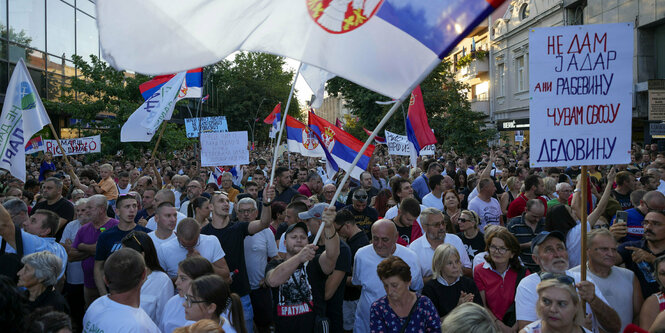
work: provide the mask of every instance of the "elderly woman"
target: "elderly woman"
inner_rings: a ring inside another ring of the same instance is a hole
[[[390,256],[382,261],[377,268],[377,273],[383,284],[387,295],[380,298],[372,304],[370,311],[370,328],[371,332],[441,332],[440,318],[434,305],[429,298],[417,294],[409,290],[411,279],[410,267],[400,257]]]
[[[192,321],[198,321],[204,319],[216,320],[226,333],[238,332],[239,333],[248,333],[246,329],[242,304],[238,295],[230,291],[230,286],[220,276],[213,274],[209,274],[198,278],[191,282],[183,303],[186,319]]]
[[[486,262],[474,268],[474,280],[479,291],[485,307],[489,310],[497,322],[496,323],[503,332],[513,332],[517,329],[515,307],[514,300],[517,286],[523,277],[529,274],[528,270],[519,261],[520,245],[516,237],[505,228],[500,228],[488,236],[487,255],[485,256]]]
[[[461,203],[459,195],[455,190],[451,189],[444,191],[442,197],[444,206],[444,210],[446,214],[451,218],[453,228],[456,232],[459,231],[458,220],[460,216],[461,212]]]
[[[29,308],[30,311],[40,308],[50,306],[55,310],[69,313],[69,307],[64,297],[56,291],[54,286],[56,285],[61,268],[62,262],[60,258],[48,251],[41,251],[24,256],[20,261],[25,265],[17,274],[19,279],[17,286],[26,288],[28,292]]]
[[[537,285],[538,300],[536,306],[536,311],[540,319],[528,325],[521,330],[520,333],[549,333],[554,332],[589,333],[592,332],[582,326],[584,321],[584,315],[582,305],[574,284],[575,282],[573,278],[565,275],[560,275],[549,273],[542,275],[542,281]]]
[[[445,243],[438,246],[434,252],[432,263],[433,278],[425,284],[421,294],[431,299],[438,312],[440,317],[445,317],[452,309],[461,304],[468,302],[474,302],[482,306],[482,300],[477,288],[472,279],[462,275],[462,266],[460,260],[460,255],[455,247],[450,244]]]
[[[460,232],[456,234],[458,235],[462,241],[467,251],[467,253],[472,262],[475,255],[485,250],[485,244],[484,235],[479,230],[480,219],[475,211],[467,210],[463,210],[457,220]]]

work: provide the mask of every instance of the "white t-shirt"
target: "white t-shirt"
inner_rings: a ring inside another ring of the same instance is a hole
[[[369,321],[371,304],[378,299],[386,295],[384,287],[376,272],[378,264],[385,259],[376,254],[372,244],[359,248],[356,254],[354,261],[352,284],[362,287],[361,295],[356,309],[355,316],[354,332],[369,332]],[[418,291],[422,290],[423,284],[421,269],[416,253],[402,245],[396,244],[396,249],[393,255],[401,258],[409,265],[412,277],[411,284],[411,289]]]
[[[480,253],[479,253],[474,256],[472,266],[473,270],[480,264],[484,264],[486,263],[485,256],[489,253],[487,252],[482,252]]]
[[[636,279],[635,275],[631,270],[621,267],[613,266],[609,275],[607,278],[598,277],[587,268],[587,274],[594,282],[596,288],[600,290],[609,302],[608,305],[616,310],[621,320],[621,333],[625,327],[633,321],[633,288],[628,287],[633,285],[633,280]],[[580,265],[569,270],[576,273],[580,271]],[[619,288],[616,286],[622,286]]]
[[[180,207],[179,210],[179,212],[185,215],[187,215],[187,212],[188,206],[190,202],[188,199],[187,201],[183,202]]]
[[[523,328],[526,333],[541,333],[543,328],[541,320],[536,320],[538,321],[533,322]],[[585,333],[592,333],[592,332],[588,330],[588,329],[582,326],[581,327]]]
[[[569,268],[571,268],[580,265],[581,261],[581,222],[577,220],[577,225],[568,231],[565,242],[568,254],[569,264]],[[587,221],[587,232],[592,229]]]
[[[100,332],[135,332],[139,333],[148,332],[152,332],[159,333],[160,331],[157,326],[145,312],[141,307],[136,308],[118,303],[110,299],[108,294],[97,299],[90,305],[85,314],[83,321],[83,332],[87,333]]]
[[[171,280],[166,273],[159,271],[153,271],[146,279],[141,288],[141,307],[157,326],[161,322],[161,318],[165,304],[174,294],[174,288]]]
[[[260,281],[265,278],[265,270],[268,258],[276,256],[278,252],[276,244],[274,239],[274,235],[270,229],[266,228],[253,235],[245,237],[244,242],[244,251],[248,277],[250,284],[251,290],[255,290],[259,288]]]
[[[180,245],[177,238],[172,238],[172,239],[162,244],[157,250],[160,265],[164,268],[169,277],[173,278],[177,276],[178,264],[187,257],[188,251]],[[212,263],[224,258],[225,254],[217,237],[210,235],[199,235],[199,243],[193,248]]]
[[[516,320],[521,320],[531,322],[537,321],[539,319],[536,313],[536,306],[538,299],[537,286],[541,281],[539,274],[530,274],[522,279],[517,288],[515,298],[516,316]],[[581,282],[580,273],[569,270],[565,274],[574,278],[575,282],[577,283]],[[602,292],[599,288],[595,288],[595,293],[598,298],[609,305]],[[594,316],[592,316],[594,332],[597,332],[598,323]],[[586,309],[586,313],[593,313],[590,306],[587,302]],[[587,276],[587,280],[595,284],[596,284],[593,279]]]
[[[166,242],[174,238],[176,238],[175,233],[172,233],[168,238],[163,240],[158,238],[155,233],[157,232],[155,231],[151,231],[148,235],[152,240],[156,249],[160,247]]]
[[[422,202],[424,206],[438,209],[443,212],[444,211],[444,207],[442,197],[437,198],[431,191],[430,193],[429,193],[423,197]]]
[[[432,260],[435,250],[427,240],[425,235],[424,235],[413,241],[408,248],[415,252],[419,261],[423,277],[431,276],[433,274],[432,269]],[[444,243],[453,245],[457,250],[460,255],[460,260],[464,268],[471,268],[471,262],[466,252],[463,242],[457,235],[447,233],[444,239]]]
[[[190,325],[195,322],[186,320],[184,308],[183,304],[185,299],[177,294],[169,299],[166,303],[164,307],[160,322],[159,327],[163,333],[171,333],[176,328],[185,326]]]
[[[469,194],[467,198],[467,202],[469,202],[478,196],[478,188],[477,186],[473,188],[473,189]]]
[[[118,194],[120,195],[124,195],[130,192],[131,188],[131,183],[128,183],[127,187],[124,189],[123,189],[118,186],[117,185],[118,190]]]
[[[502,214],[501,207],[497,199],[491,197],[489,202],[486,202],[479,197],[477,197],[470,201],[468,205],[468,209],[475,211],[478,215],[480,219],[480,224],[479,229],[482,232],[487,224],[500,224],[500,218]]]
[[[157,221],[156,223],[155,218],[153,215],[148,221],[145,227],[153,231],[157,229]],[[187,216],[186,215],[179,212],[177,212],[177,219],[176,228],[182,219],[187,218]]]
[[[81,261],[77,261],[73,262],[68,262],[66,270],[66,282],[70,284],[76,285],[83,284],[83,273],[81,263]],[[82,226],[79,220],[73,220],[66,225],[63,232],[60,242],[61,244],[65,244],[67,240],[71,240],[73,242],[79,229]]]

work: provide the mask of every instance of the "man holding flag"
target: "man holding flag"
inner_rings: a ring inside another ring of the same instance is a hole
[[[50,123],[50,119],[39,96],[25,65],[24,60],[20,59],[15,68],[8,86],[0,120],[0,168],[6,169],[15,177],[25,182],[26,178],[25,151],[26,138],[30,138],[45,126]]]

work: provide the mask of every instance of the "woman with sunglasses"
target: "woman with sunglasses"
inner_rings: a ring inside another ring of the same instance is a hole
[[[177,276],[175,283],[177,294],[171,297],[166,304],[159,325],[160,329],[165,333],[170,333],[177,328],[195,323],[187,320],[185,316],[185,310],[183,306],[185,299],[185,295],[190,286],[192,280],[204,275],[210,274],[214,274],[213,266],[208,260],[200,256],[193,256],[179,262]]]
[[[542,281],[537,285],[538,300],[536,306],[536,311],[540,319],[524,327],[519,333],[553,333],[557,332],[584,333],[591,333],[591,331],[582,326],[584,322],[584,315],[581,301],[574,285],[575,282],[573,278],[565,275],[558,275],[549,273],[542,276]]]
[[[487,237],[487,254],[485,258],[485,263],[477,265],[474,270],[474,280],[479,291],[485,307],[489,310],[502,332],[513,332],[517,330],[516,320],[515,297],[517,286],[523,277],[529,274],[528,270],[519,261],[520,245],[516,237],[505,228],[499,228]]]
[[[641,308],[639,315],[639,326],[646,330],[650,329],[656,318],[665,308],[665,255],[656,258],[654,262],[654,276],[658,284],[660,291],[646,298]]]
[[[479,230],[479,217],[476,212],[468,210],[463,210],[457,220],[460,232],[456,234],[462,241],[467,251],[467,254],[472,262],[475,255],[485,250],[486,245],[484,235]]]
[[[121,242],[123,247],[131,248],[142,254],[144,258],[146,266],[146,279],[141,288],[141,307],[150,317],[156,325],[159,325],[164,308],[169,299],[173,296],[174,291],[172,282],[159,263],[155,247],[153,241],[145,232],[139,231],[132,231],[123,238]]]
[[[218,321],[220,326],[228,333],[247,333],[244,317],[242,303],[238,295],[230,291],[230,286],[219,276],[215,274],[209,274],[197,278],[191,282],[183,303],[186,319],[192,321],[198,321],[202,319],[209,319]]]

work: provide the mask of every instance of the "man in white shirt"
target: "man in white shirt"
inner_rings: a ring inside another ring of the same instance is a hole
[[[164,243],[176,237],[174,233],[177,221],[177,211],[175,207],[171,202],[165,201],[160,204],[157,208],[154,217],[156,222],[157,228],[148,234],[153,241],[155,248],[159,248]]]
[[[610,306],[616,310],[621,320],[621,331],[637,317],[642,306],[643,300],[639,282],[635,275],[631,270],[621,267],[615,266],[615,256],[617,256],[617,244],[612,234],[608,229],[601,228],[590,231],[587,236],[587,242],[588,246],[587,251],[588,263],[587,276],[592,279],[598,288],[605,296]],[[577,266],[569,270],[576,273],[580,272],[581,267]],[[630,285],[634,286],[631,288],[627,287]]]
[[[117,184],[118,192],[119,195],[124,195],[128,193],[131,189],[131,187],[129,173],[125,171],[123,171],[118,174],[118,180]]]
[[[445,189],[443,181],[445,177],[439,174],[434,174],[429,179],[429,187],[431,188],[431,192],[425,195],[422,199],[422,205],[428,207],[437,209],[440,211],[444,210],[443,200],[442,195]]]
[[[356,311],[355,317],[354,332],[360,333],[369,332],[369,321],[371,304],[378,299],[386,294],[383,284],[377,274],[376,270],[379,263],[389,256],[394,255],[399,257],[405,261],[410,267],[412,279],[411,284],[411,289],[419,291],[423,288],[423,283],[421,270],[416,253],[409,249],[396,243],[398,236],[398,232],[394,223],[391,220],[383,219],[374,223],[371,230],[372,236],[372,244],[361,248],[357,252],[354,261],[352,284],[362,287],[360,299]]]
[[[516,315],[519,330],[523,328],[530,323],[539,319],[536,310],[536,304],[538,300],[538,295],[536,291],[537,286],[541,281],[541,275],[543,279],[552,278],[563,279],[566,275],[574,278],[580,298],[587,303],[586,313],[592,313],[594,331],[598,331],[600,325],[606,332],[619,332],[621,327],[621,321],[616,311],[608,305],[600,289],[596,289],[592,280],[581,281],[580,274],[569,270],[568,253],[565,246],[565,236],[557,231],[548,232],[544,231],[534,237],[531,245],[533,260],[541,267],[541,274],[531,274],[522,279],[517,288],[515,299]]]
[[[160,265],[173,280],[177,277],[178,265],[181,261],[188,257],[195,255],[199,255],[205,258],[212,263],[214,271],[229,283],[231,280],[228,266],[224,258],[225,254],[218,239],[214,236],[200,234],[200,227],[197,221],[192,218],[184,218],[178,226],[176,230],[176,237],[162,244],[162,246],[157,248],[157,252]]]
[[[143,257],[137,251],[127,248],[121,248],[110,255],[104,264],[104,282],[108,285],[110,293],[95,300],[87,310],[83,320],[83,332],[140,332],[157,333],[161,331],[140,306],[140,292],[141,286],[146,276],[146,267]]]
[[[468,276],[472,276],[472,266],[468,255],[464,255],[466,250],[462,241],[457,235],[446,233],[446,225],[442,211],[432,208],[427,208],[421,212],[420,217],[421,222],[425,235],[415,240],[409,245],[409,249],[415,252],[420,263],[423,280],[429,280],[432,276],[432,260],[435,249],[440,245],[446,243],[453,245],[460,254],[460,258],[464,275]]]
[[[175,196],[173,191],[166,189],[162,189],[157,192],[154,197],[154,207],[159,207],[160,204],[164,202],[169,202],[175,206]],[[154,216],[147,221],[146,228],[153,230],[157,230],[157,224]],[[176,224],[180,224],[178,223],[188,216],[179,212],[177,212],[177,220]]]
[[[496,188],[491,178],[484,178],[479,181],[478,187],[478,195],[469,202],[468,209],[476,212],[480,219],[480,224],[479,229],[484,231],[484,227],[488,224],[498,224],[503,225],[501,207],[497,199],[492,197],[496,190]]]

